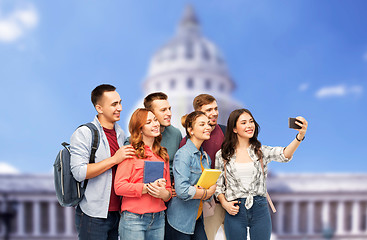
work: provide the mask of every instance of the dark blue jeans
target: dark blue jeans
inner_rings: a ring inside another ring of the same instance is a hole
[[[247,239],[247,227],[249,227],[250,239],[261,240],[269,240],[271,235],[272,228],[270,214],[266,198],[261,196],[255,196],[253,205],[250,209],[246,209],[244,205],[246,200],[245,198],[239,199],[241,203],[239,205],[240,208],[238,213],[234,217],[226,212],[224,223],[224,227],[226,238],[228,240],[232,240]]]
[[[170,226],[168,222],[166,228],[166,234],[169,236],[165,236],[166,239],[183,240],[207,240],[207,238],[204,227],[203,215],[201,215],[196,221],[195,227],[194,234],[186,234],[178,231],[171,226]]]
[[[120,215],[118,211],[113,212],[109,212],[107,218],[99,218],[91,217],[82,212],[79,206],[76,209],[75,222],[79,240],[118,240],[118,228],[120,217]]]

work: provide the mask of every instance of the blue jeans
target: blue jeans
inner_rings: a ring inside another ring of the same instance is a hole
[[[166,234],[168,234],[168,236],[166,236],[166,239],[182,240],[207,240],[207,237],[205,232],[204,225],[203,215],[201,215],[196,221],[195,227],[194,234],[186,234],[179,231],[178,231],[171,226],[167,223],[168,226],[167,227]]]
[[[127,240],[145,240],[143,239],[152,240],[164,240],[165,216],[165,212],[163,211],[155,213],[136,214],[128,211],[123,211],[121,215],[120,221],[119,230],[120,239]]]
[[[79,240],[118,240],[118,227],[120,215],[118,211],[113,212],[109,212],[107,218],[99,218],[91,217],[82,212],[79,206],[76,209],[75,222]]]
[[[240,202],[239,207],[239,211],[234,217],[226,212],[224,223],[224,227],[226,239],[229,240],[247,239],[247,227],[249,227],[250,238],[257,240],[269,240],[271,235],[272,228],[270,215],[266,198],[261,196],[255,196],[253,205],[250,209],[246,209],[244,205],[246,200],[245,198],[238,199]]]

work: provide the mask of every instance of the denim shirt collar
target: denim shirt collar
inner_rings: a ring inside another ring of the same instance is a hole
[[[204,154],[204,152],[202,146],[200,146],[200,150],[198,149],[197,148],[191,140],[189,137],[187,140],[186,146],[187,145],[188,150],[194,154],[199,154],[197,155]]]

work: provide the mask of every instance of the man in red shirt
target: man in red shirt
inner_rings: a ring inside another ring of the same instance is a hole
[[[97,115],[92,122],[97,128],[100,139],[100,144],[96,152],[95,163],[89,163],[92,136],[90,130],[84,126],[77,129],[72,136],[70,142],[71,162],[71,170],[75,179],[80,182],[89,179],[87,187],[83,198],[76,209],[76,216],[75,220],[79,239],[98,240],[118,240],[118,225],[120,218],[120,197],[115,194],[113,183],[117,165],[126,159],[134,156],[135,150],[130,146],[123,146],[125,136],[123,131],[120,126],[116,123],[120,119],[121,105],[121,98],[112,85],[103,84],[97,87],[92,91],[91,98],[93,104],[97,112]]]

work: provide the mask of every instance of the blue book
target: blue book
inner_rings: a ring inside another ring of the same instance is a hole
[[[144,161],[144,175],[143,179],[144,183],[150,183],[160,178],[163,178],[164,166],[164,162],[150,161]]]

